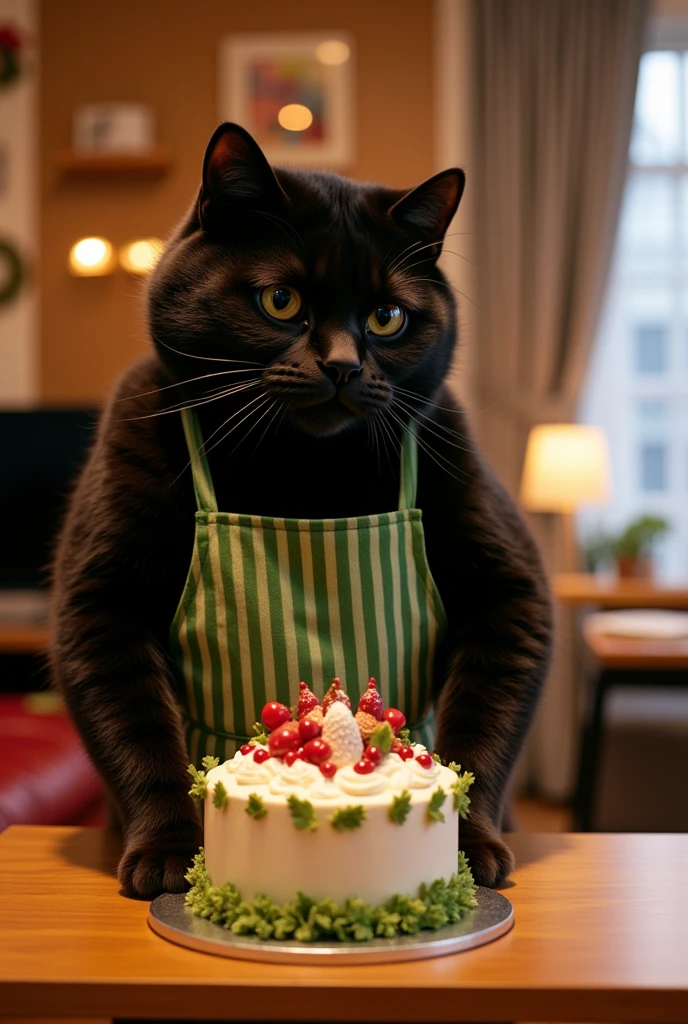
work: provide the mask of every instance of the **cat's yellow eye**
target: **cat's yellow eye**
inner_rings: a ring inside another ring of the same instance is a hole
[[[293,319],[301,311],[303,303],[299,292],[294,288],[286,286],[271,286],[261,289],[260,300],[263,307],[270,316],[283,321]]]
[[[390,304],[378,307],[369,316],[367,322],[368,329],[374,334],[381,337],[390,337],[396,334],[401,330],[405,323],[406,318],[404,313],[398,306]]]

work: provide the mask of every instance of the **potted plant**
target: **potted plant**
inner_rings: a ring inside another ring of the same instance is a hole
[[[670,523],[662,517],[644,515],[637,518],[627,525],[623,531],[615,535],[597,534],[589,540],[586,546],[586,557],[590,570],[594,571],[598,564],[609,559],[615,561],[619,578],[649,578],[652,574],[651,552],[653,546],[658,539],[669,531]]]

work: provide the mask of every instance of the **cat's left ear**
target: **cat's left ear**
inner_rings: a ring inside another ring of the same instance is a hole
[[[389,208],[388,215],[401,227],[419,233],[430,242],[441,242],[458,207],[465,185],[465,174],[461,169],[454,168],[438,173],[404,195]]]
[[[273,210],[286,201],[286,196],[260,147],[249,133],[241,126],[227,121],[218,127],[209,141],[204,160],[202,186],[199,201],[199,214],[201,223],[205,225],[215,217],[221,216],[229,210],[248,206],[254,209]]]

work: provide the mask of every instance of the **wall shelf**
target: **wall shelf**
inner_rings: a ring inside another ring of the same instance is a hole
[[[92,154],[70,150],[64,151],[58,155],[57,168],[62,177],[79,178],[151,178],[164,176],[170,170],[171,162],[167,151],[159,146],[143,154],[111,153],[96,153]]]

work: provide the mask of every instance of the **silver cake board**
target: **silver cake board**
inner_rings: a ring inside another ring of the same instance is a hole
[[[162,894],[150,904],[148,922],[153,931],[165,939],[193,950],[231,958],[272,963],[358,965],[407,961],[434,958],[474,948],[499,938],[512,928],[514,921],[513,907],[507,898],[493,890],[478,886],[476,890],[477,906],[466,914],[461,921],[434,931],[424,930],[415,935],[405,935],[389,939],[375,939],[364,942],[301,942],[294,940],[261,940],[254,936],[239,936],[219,925],[198,917],[184,904],[184,894]]]

